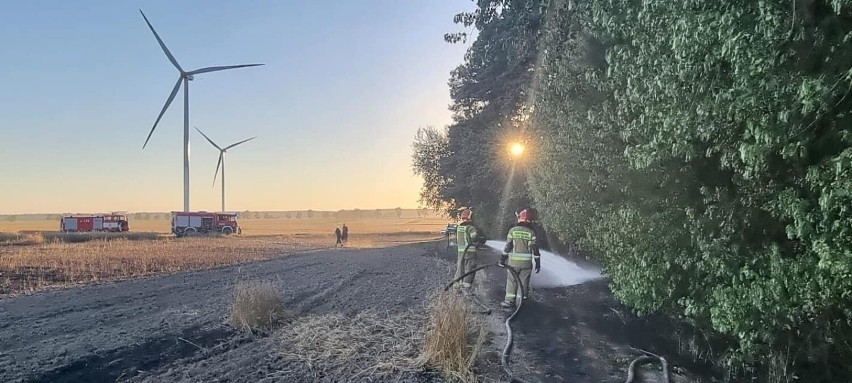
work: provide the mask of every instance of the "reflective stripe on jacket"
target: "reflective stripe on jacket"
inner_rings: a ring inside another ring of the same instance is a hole
[[[537,259],[540,258],[537,247],[537,240],[536,235],[533,229],[527,226],[522,226],[518,225],[510,229],[507,235],[507,247],[509,255],[509,259],[513,261],[523,261],[532,262],[533,258]]]
[[[456,234],[457,236],[458,253],[464,253],[467,247],[467,254],[472,254],[476,252],[476,246],[475,241],[480,235],[474,225],[468,222],[458,225]]]

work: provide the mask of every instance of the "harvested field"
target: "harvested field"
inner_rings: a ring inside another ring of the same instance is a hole
[[[338,382],[342,381],[445,382],[436,372],[424,371],[408,363],[419,356],[419,343],[426,329],[427,307],[432,292],[450,278],[452,265],[437,258],[433,244],[418,244],[379,249],[349,250],[328,250],[233,266],[41,293],[0,300],[0,372],[0,382],[197,382],[220,381],[243,382]],[[270,336],[253,335],[227,324],[236,286],[244,281],[256,281],[274,286],[292,317]]]
[[[169,238],[144,241],[133,241],[121,239],[107,241],[101,240],[78,243],[44,242],[18,246],[0,246],[0,294],[9,294],[31,292],[47,288],[62,287],[158,274],[208,268],[252,261],[264,260],[294,252],[320,248],[328,244],[301,238],[297,240],[283,237],[232,237],[228,238],[183,238],[178,240]]]
[[[400,217],[364,218],[331,218],[319,217],[295,219],[278,218],[264,219],[251,219],[241,218],[239,222],[245,236],[294,235],[320,235],[331,239],[335,227],[340,226],[344,223],[351,228],[351,236],[397,233],[401,234],[422,233],[436,234],[445,228],[447,222],[446,218],[431,216],[423,218]],[[47,220],[34,220],[32,221],[0,221],[0,232],[12,233],[17,232],[52,232],[58,230],[59,222]],[[131,232],[150,232],[164,234],[170,234],[170,221],[166,219],[150,220],[130,220],[130,226]]]
[[[223,266],[244,262],[263,260],[297,251],[334,247],[332,230],[342,221],[332,218],[280,219],[242,219],[243,235],[227,237],[216,236],[175,239],[168,235],[169,220],[142,220],[131,223],[132,230],[145,230],[120,233],[55,233],[56,221],[32,221],[0,222],[0,242],[0,295],[6,294],[29,293],[47,288],[63,287],[156,274]],[[377,248],[435,240],[446,221],[442,218],[387,218],[347,220],[351,230],[349,240],[344,247],[359,249]]]
[[[36,231],[21,231],[17,233],[0,233],[0,246],[22,246],[35,245],[45,243],[79,243],[93,241],[110,241],[114,240],[145,241],[162,239],[165,235],[154,232],[96,232],[74,233],[48,232]]]

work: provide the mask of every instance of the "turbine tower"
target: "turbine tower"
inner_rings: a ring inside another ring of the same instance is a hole
[[[221,182],[222,196],[222,212],[225,212],[225,166],[224,155],[227,151],[227,150],[256,138],[254,137],[237,142],[224,148],[222,148],[219,146],[199,129],[196,127],[195,129],[213,146],[220,151],[216,169],[214,176],[213,184],[215,187],[215,181],[221,166],[222,174]]]
[[[189,126],[189,82],[193,80],[195,75],[218,71],[263,65],[265,64],[245,64],[239,65],[207,67],[185,72],[168,49],[147,18],[144,13],[140,9],[140,12],[166,56],[179,72],[179,77],[149,133],[143,145],[144,150],[158,124],[180,89],[182,82],[184,91],[184,139],[183,143],[184,197],[184,212],[190,211],[190,202],[189,191],[190,187],[189,174],[189,139],[190,135]]]

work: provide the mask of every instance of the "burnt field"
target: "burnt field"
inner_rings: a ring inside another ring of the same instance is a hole
[[[450,264],[434,256],[432,243],[379,249],[320,251],[242,265],[125,281],[4,299],[0,305],[0,382],[164,381],[338,381],[355,373],[352,369],[341,369],[334,358],[351,357],[362,350],[348,349],[318,360],[304,360],[311,354],[304,341],[317,342],[316,338],[301,339],[286,336],[284,331],[269,335],[247,333],[226,324],[234,288],[241,280],[266,281],[282,292],[283,301],[293,320],[287,326],[305,323],[328,327],[353,326],[375,326],[388,334],[375,347],[408,341],[410,354],[425,324],[424,307],[437,286],[451,275]],[[440,381],[437,374],[417,370],[410,365],[382,365],[371,370],[365,363],[360,373],[390,381]]]
[[[452,256],[439,241],[379,248],[294,251],[288,256],[209,269],[151,276],[0,299],[0,382],[195,382],[204,381],[257,382],[430,382],[459,381],[422,364],[434,295],[453,275]],[[623,382],[628,362],[637,355],[632,346],[665,354],[672,364],[673,382],[714,382],[713,378],[690,373],[697,368],[681,356],[671,325],[657,318],[637,318],[615,301],[604,279],[575,286],[535,290],[514,326],[517,338],[511,365],[522,377],[543,382]],[[500,353],[505,341],[503,321],[508,313],[497,309],[506,276],[497,269],[489,269],[477,279],[476,297],[493,311],[473,318],[485,331],[484,343],[477,351],[473,366],[476,376],[465,376],[466,381],[491,382],[506,381],[500,371]],[[280,295],[287,318],[277,327],[266,331],[245,331],[231,319],[235,291],[246,282],[263,283]],[[656,382],[657,370],[643,370],[644,382]],[[482,262],[494,261],[498,253],[484,250]]]

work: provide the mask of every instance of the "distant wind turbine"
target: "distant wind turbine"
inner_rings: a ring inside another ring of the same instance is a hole
[[[158,124],[178,92],[183,81],[184,97],[184,154],[183,158],[184,178],[184,211],[189,211],[190,207],[190,202],[189,191],[190,187],[189,176],[189,140],[190,135],[189,126],[189,81],[193,80],[195,75],[212,72],[240,68],[264,65],[265,64],[248,64],[225,66],[219,66],[207,67],[185,72],[168,49],[147,18],[141,10],[140,11],[146,23],[154,35],[160,46],[167,57],[180,73],[179,77],[165,104],[154,123],[143,145],[144,150]]]
[[[227,150],[256,138],[258,137],[252,137],[238,142],[223,148],[219,146],[199,129],[196,127],[195,129],[212,145],[220,151],[216,169],[214,176],[213,184],[215,187],[215,181],[221,167],[222,173],[221,183],[222,195],[222,212],[225,212],[225,164],[224,155],[227,151]]]

